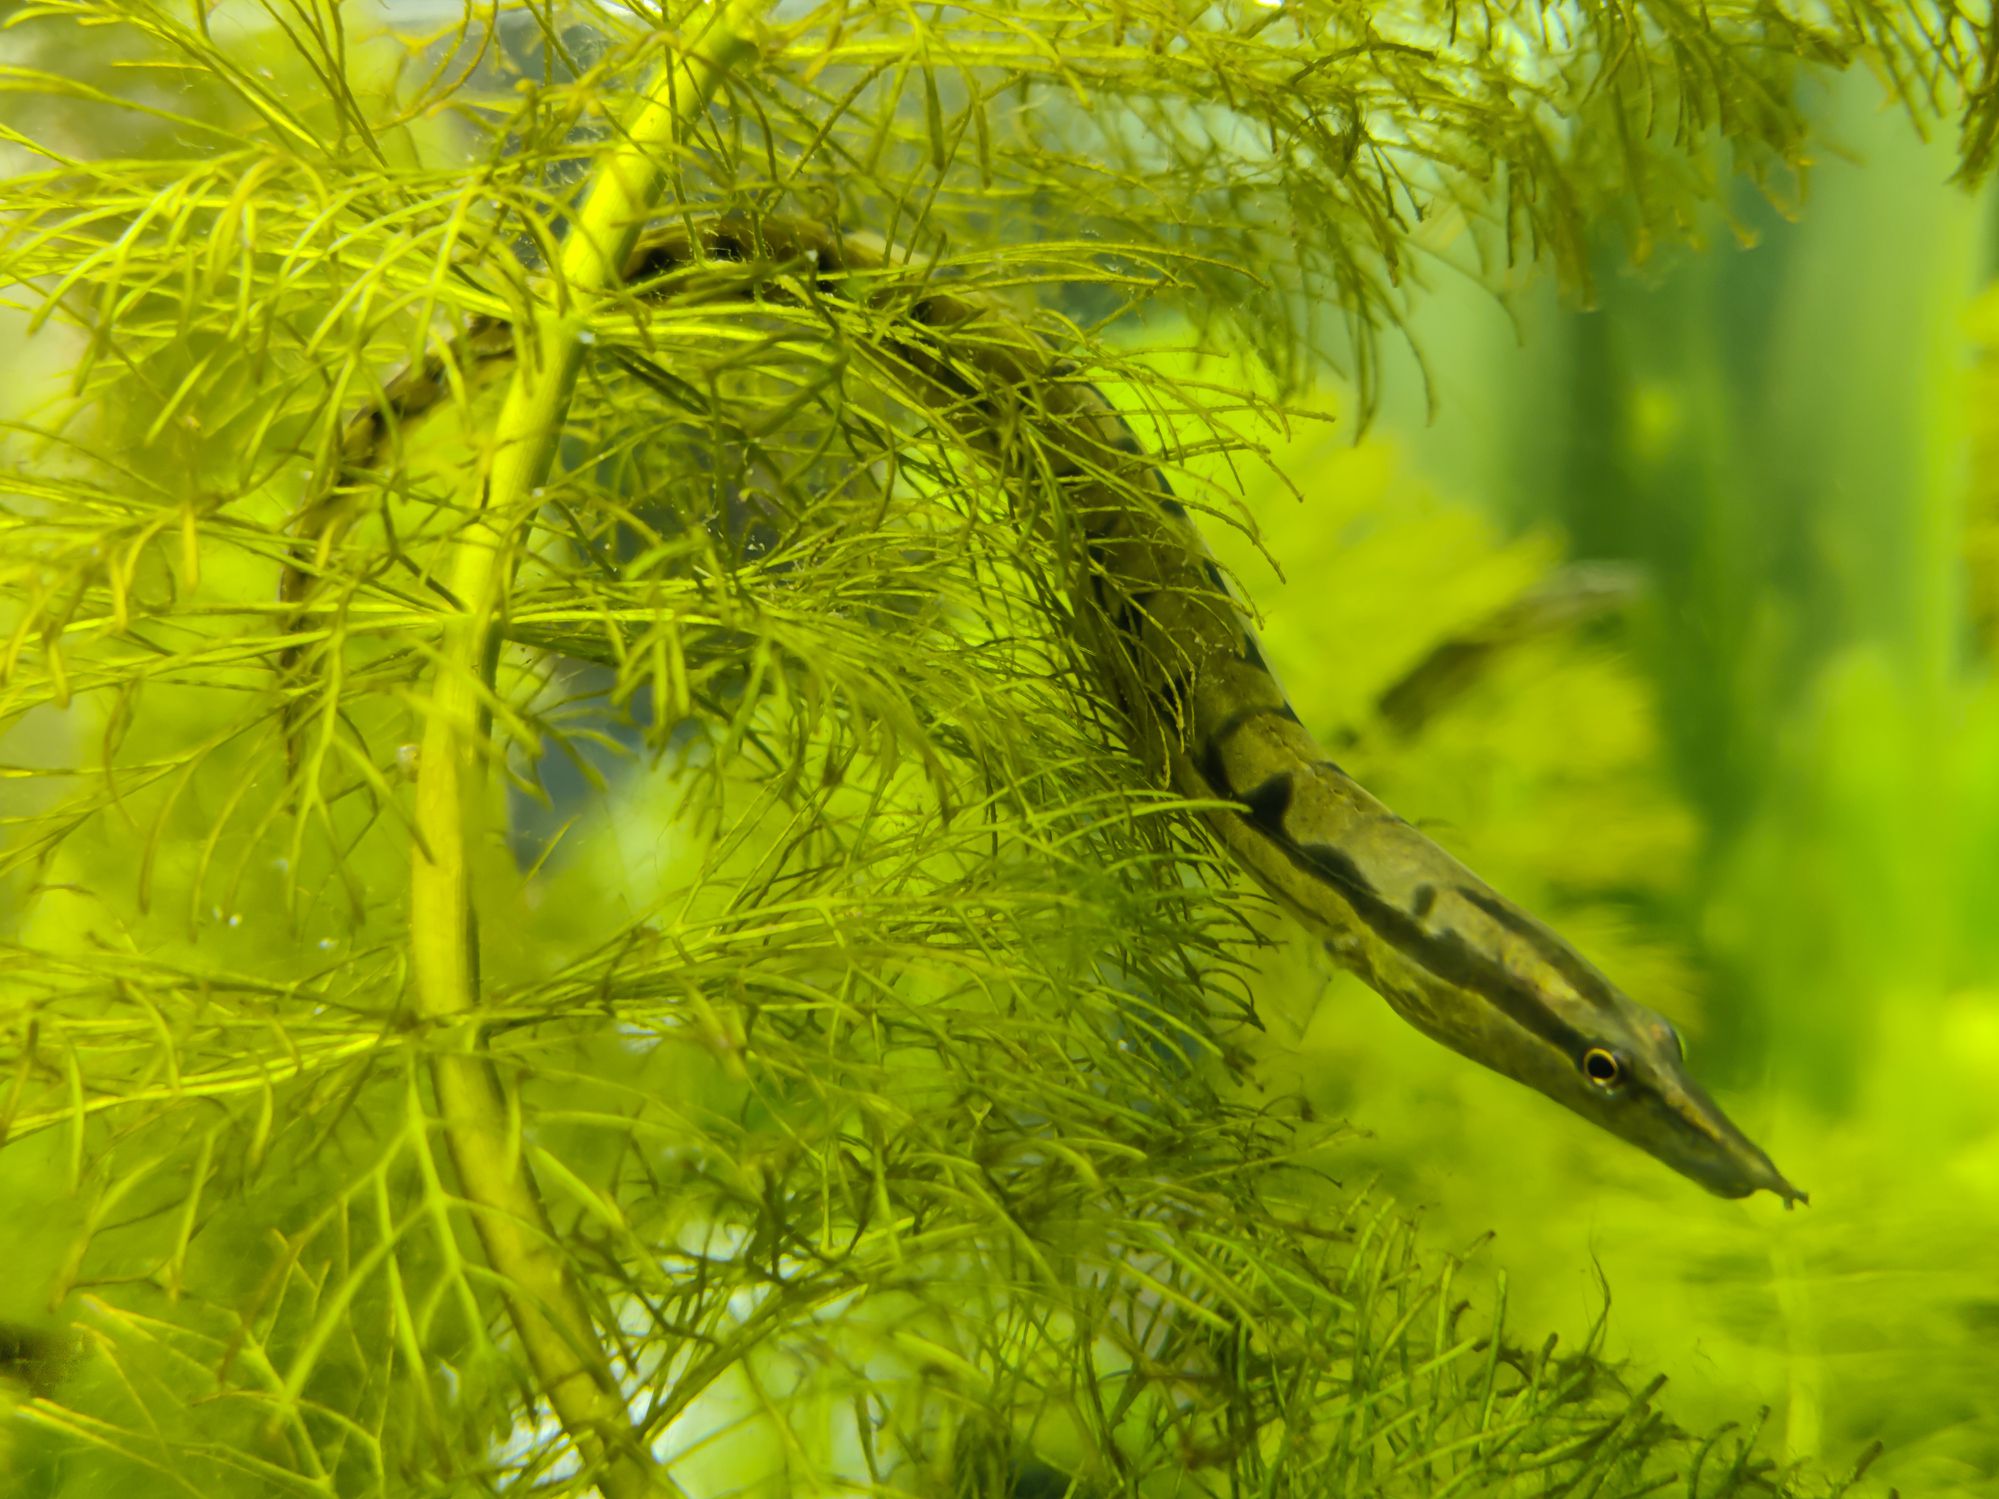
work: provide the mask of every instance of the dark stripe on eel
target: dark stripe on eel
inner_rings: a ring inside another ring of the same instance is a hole
[[[1359,918],[1386,943],[1440,979],[1488,999],[1522,1027],[1569,1054],[1579,1056],[1586,1046],[1585,1039],[1546,1008],[1527,983],[1501,965],[1486,958],[1454,931],[1427,932],[1415,918],[1376,891],[1347,853],[1325,844],[1300,845],[1272,832],[1271,838],[1296,865],[1330,883]]]
[[[1420,920],[1434,902],[1434,887],[1419,887],[1414,916],[1380,894],[1345,852],[1326,844],[1298,844],[1283,831],[1283,820],[1292,796],[1291,775],[1279,772],[1240,798],[1245,804],[1242,818],[1257,828],[1297,866],[1332,886],[1360,919],[1386,943],[1440,979],[1487,998],[1521,1026],[1571,1054],[1581,1055],[1585,1039],[1549,1011],[1522,979],[1469,946],[1457,932],[1426,932]],[[1203,764],[1203,774],[1218,795],[1235,796],[1218,764]],[[1206,760],[1213,761],[1212,743]]]
[[[1236,794],[1227,774],[1222,760],[1220,741],[1211,735],[1204,743],[1196,768],[1212,792],[1219,798],[1234,799]]]
[[[1600,1009],[1614,1010],[1615,999],[1608,981],[1558,937],[1493,893],[1462,886],[1456,889],[1458,895],[1530,945],[1541,958],[1562,975],[1578,996]]]
[[[1293,796],[1293,781],[1288,771],[1273,774],[1240,798],[1247,810],[1241,815],[1273,837],[1284,839],[1283,820]]]
[[[1412,895],[1412,911],[1404,911],[1375,890],[1348,855],[1326,844],[1299,844],[1288,835],[1282,822],[1293,798],[1293,778],[1290,772],[1277,772],[1246,793],[1237,793],[1228,781],[1219,750],[1230,733],[1261,710],[1246,710],[1230,717],[1207,741],[1200,768],[1212,791],[1245,804],[1240,815],[1278,846],[1292,862],[1332,884],[1358,917],[1385,941],[1438,977],[1488,997],[1524,1028],[1579,1056],[1585,1040],[1546,1009],[1529,985],[1500,964],[1483,957],[1455,932],[1428,932],[1421,924],[1434,908],[1437,891],[1431,884],[1419,885]],[[1454,892],[1523,938],[1584,997],[1601,1008],[1613,1007],[1608,984],[1560,941],[1494,896],[1459,886]]]

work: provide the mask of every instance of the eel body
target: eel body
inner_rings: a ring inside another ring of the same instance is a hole
[[[885,315],[886,331],[863,352],[890,367],[912,397],[1009,473],[1058,492],[1044,512],[1072,530],[1074,616],[1103,691],[1118,704],[1136,751],[1183,796],[1230,806],[1207,820],[1234,860],[1412,1025],[1467,1057],[1535,1089],[1724,1197],[1768,1190],[1790,1204],[1806,1200],[1693,1081],[1671,1024],[1620,990],[1561,937],[1505,898],[1347,776],[1300,722],[1192,519],[1119,411],[1040,336],[999,303],[910,276],[879,238],[800,219],[727,217],[648,232],[625,269],[636,297],[800,301],[799,292],[849,298]],[[346,427],[340,489],[352,493],[379,457],[391,429],[446,398],[451,364],[513,356],[512,329],[492,320],[474,323],[454,349],[412,365]],[[285,593],[297,599],[309,583],[304,548],[334,543],[339,501],[331,497],[304,516],[299,560],[287,569]]]

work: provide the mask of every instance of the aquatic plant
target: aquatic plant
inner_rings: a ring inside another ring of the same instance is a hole
[[[1580,294],[1604,229],[1638,253],[1692,233],[1733,174],[1788,196],[1811,151],[1798,91],[1814,72],[1863,63],[1922,121],[1961,107],[1966,174],[1987,165],[1998,120],[1987,18],[1946,8],[1419,7],[1087,5],[463,13],[354,36],[339,6],[175,12],[94,1],[12,9],[0,260],[21,330],[3,487],[8,823],[4,1191],[15,1212],[13,1480],[24,1494],[143,1483],[227,1493],[898,1489],[1480,1493],[1823,1490],[1825,1479],[1777,1473],[1741,1434],[1687,1435],[1658,1412],[1651,1382],[1515,1336],[1460,1301],[1457,1265],[1419,1260],[1394,1211],[1337,1187],[1338,1139],[1241,1087],[1244,911],[1182,806],[1153,787],[1075,671],[1058,527],[1025,527],[1002,477],[869,361],[871,311],[643,298],[621,284],[618,245],[641,221],[744,208],[872,229],[902,251],[909,297],[934,280],[1010,299],[1130,412],[1215,523],[1234,516],[1218,459],[1256,465],[1316,360],[1338,362],[1369,410],[1382,339],[1437,269],[1499,282],[1545,264]],[[397,367],[431,358],[448,398],[348,467]],[[1171,376],[1118,341],[1171,315],[1235,374]]]

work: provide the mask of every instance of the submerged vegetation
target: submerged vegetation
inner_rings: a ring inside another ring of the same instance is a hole
[[[1389,502],[1381,446],[1333,453],[1378,407],[1384,362],[1433,282],[1518,288],[1534,270],[1587,299],[1603,265],[1754,220],[1735,182],[1787,207],[1816,151],[1805,96],[1823,74],[1861,68],[1921,127],[1949,118],[1968,181],[1988,167],[1999,127],[1993,17],[1948,6],[1109,4],[524,9],[400,15],[363,32],[351,6],[59,2],[0,10],[0,282],[9,286],[0,505],[0,1142],[0,1353],[12,1407],[0,1446],[9,1494],[881,1493],[1822,1494],[1845,1490],[1794,1401],[1782,1460],[1751,1411],[1676,1424],[1653,1377],[1510,1320],[1491,1273],[1421,1246],[1324,1108],[1379,1122],[1402,1077],[1372,1067],[1282,1086],[1288,1027],[1258,941],[1275,932],[1077,672],[1060,511],[894,380],[884,321],[940,283],[1010,304],[1123,407],[1246,577],[1258,564],[1247,494],[1299,485],[1312,501],[1264,537],[1294,580],[1341,548],[1431,590],[1423,605],[1344,619],[1311,697],[1386,791],[1454,713],[1481,712],[1506,766],[1551,749],[1508,722],[1540,689],[1485,690],[1532,651],[1551,550]],[[1585,851],[1526,811],[1509,838],[1518,886],[1618,886],[1668,900],[1693,835],[1642,770],[1651,728],[1631,678],[1551,627],[1599,712],[1561,761],[1651,809]],[[635,290],[617,274],[639,225],[721,213],[790,216],[879,234],[899,259],[869,299],[794,274],[788,301],[717,303],[734,265]],[[1628,942],[1622,967],[1668,994],[1693,987],[1674,950]],[[430,357],[440,400],[400,421],[390,382]],[[1344,378],[1343,432],[1320,440],[1326,369]],[[1480,669],[1422,671],[1473,639]],[[1990,495],[1967,550],[1989,558]]]

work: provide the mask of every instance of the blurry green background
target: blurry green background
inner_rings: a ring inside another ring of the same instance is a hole
[[[1845,1462],[1878,1437],[1889,1449],[1874,1473],[1911,1495],[1999,1494],[1999,697],[1991,673],[1999,563],[1999,331],[1994,196],[1954,189],[1950,148],[1919,142],[1862,81],[1822,100],[1830,135],[1851,154],[1820,163],[1795,222],[1745,194],[1701,250],[1667,253],[1633,273],[1606,257],[1587,311],[1536,287],[1504,300],[1442,279],[1413,325],[1439,407],[1432,421],[1414,360],[1395,371],[1383,417],[1360,448],[1315,431],[1279,451],[1305,502],[1268,487],[1250,505],[1283,582],[1242,537],[1219,542],[1266,616],[1267,652],[1307,719],[1372,790],[1572,938],[1635,993],[1681,1019],[1696,1068],[1813,1202],[1802,1211],[1712,1199],[1528,1094],[1427,1043],[1278,919],[1259,997],[1273,1028],[1267,1071],[1375,1136],[1336,1152],[1336,1172],[1378,1174],[1446,1250],[1493,1229],[1515,1327],[1583,1336],[1611,1298],[1608,1351],[1672,1375],[1668,1406],[1694,1426],[1770,1408],[1784,1450]],[[1635,563],[1643,588],[1616,617],[1502,654],[1406,740],[1380,723],[1370,704],[1453,628],[1470,630],[1558,557]]]

